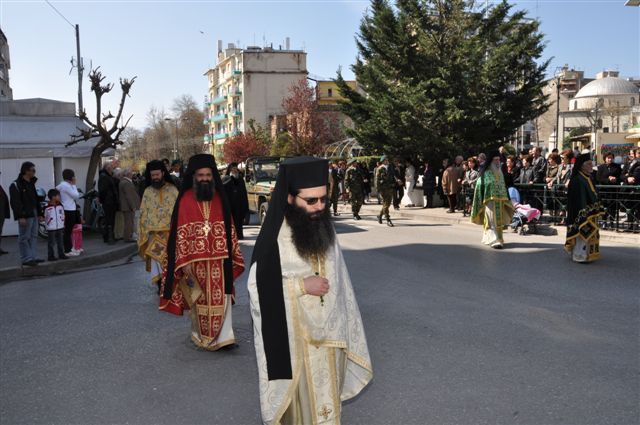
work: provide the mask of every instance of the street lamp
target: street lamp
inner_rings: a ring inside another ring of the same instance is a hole
[[[175,125],[175,138],[173,152],[174,155],[173,160],[177,159],[178,147],[178,123],[177,125],[178,120],[174,118],[164,118],[165,121],[173,121]]]

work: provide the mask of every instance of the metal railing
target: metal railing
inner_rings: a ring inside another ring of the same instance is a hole
[[[599,223],[601,228],[610,230],[640,233],[640,186],[633,186],[595,185],[599,200],[607,211],[600,219]],[[559,225],[563,224],[566,216],[567,198],[567,193],[565,185],[554,185],[550,187],[544,184],[516,184],[515,188],[519,191],[522,204],[529,204],[533,207],[539,209],[542,213],[541,221]]]

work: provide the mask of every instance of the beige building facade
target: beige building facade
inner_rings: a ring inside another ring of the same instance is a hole
[[[0,28],[0,100],[13,100],[13,95],[9,80],[10,58],[8,40]]]
[[[222,50],[222,43],[218,42],[218,61],[215,67],[207,71],[209,90],[206,106],[208,114],[204,120],[209,130],[204,140],[210,152],[220,158],[222,146],[232,137],[248,130],[250,121],[263,126],[270,125],[273,117],[283,114],[282,101],[289,93],[289,88],[302,79],[307,78],[306,53],[301,50],[290,50],[288,39],[285,49],[264,48],[251,46],[244,49],[237,48],[234,44],[229,44],[227,49]]]

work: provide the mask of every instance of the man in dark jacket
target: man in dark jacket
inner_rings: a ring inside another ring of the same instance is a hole
[[[103,239],[105,243],[115,243],[114,231],[115,217],[118,207],[118,189],[113,174],[113,164],[107,163],[99,173],[98,188],[99,200],[102,205],[104,211],[103,234]]]
[[[36,171],[34,163],[27,161],[22,164],[19,176],[10,186],[10,201],[15,220],[19,221],[19,233],[18,237],[21,261],[23,265],[32,266],[36,265],[44,260],[38,258],[36,253],[38,229],[38,221],[44,220],[43,211],[38,199],[35,184],[37,180],[35,176]]]
[[[240,175],[237,163],[230,163],[222,180],[224,188],[228,198],[233,218],[234,225],[238,239],[243,239],[243,226],[245,217],[248,212],[248,197],[244,180]]]
[[[619,185],[621,180],[621,166],[612,161],[614,160],[614,155],[611,151],[604,155],[605,164],[600,164],[597,168],[596,181],[598,185]],[[617,209],[616,190],[607,190],[605,189],[601,191],[602,203],[606,210],[604,227],[613,227],[617,214]]]
[[[4,189],[0,185],[0,243],[2,236],[2,231],[5,219],[10,218],[10,210],[9,199]],[[8,252],[0,248],[0,255],[8,254]]]

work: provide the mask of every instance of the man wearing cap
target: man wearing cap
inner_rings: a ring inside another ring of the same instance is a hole
[[[487,158],[487,165],[481,170],[480,175],[476,182],[471,217],[472,222],[484,226],[482,243],[496,249],[501,249],[504,243],[502,231],[504,226],[510,222],[514,211],[507,192],[501,167],[501,159],[499,151],[490,152]]]
[[[382,208],[379,215],[377,216],[379,224],[382,224],[382,217],[384,214],[388,226],[393,227],[393,224],[390,218],[389,209],[392,202],[395,190],[395,184],[396,184],[394,176],[390,173],[389,166],[389,161],[386,155],[383,155],[380,159],[381,164],[376,171],[375,182],[376,180],[376,187],[382,199]]]
[[[235,342],[232,326],[231,306],[234,301],[234,282],[244,270],[244,263],[236,235],[230,208],[213,156],[206,154],[199,154],[190,158],[187,169],[183,177],[183,185],[173,211],[167,249],[167,259],[160,303],[160,310],[182,316],[184,309],[189,309],[192,323],[191,339],[197,347],[214,351],[226,346],[232,346]]]
[[[327,208],[327,189],[328,169],[326,160],[307,157],[285,159],[281,164],[267,214],[254,248],[248,283],[259,379],[262,418],[265,424],[340,424],[341,402],[357,395],[372,378],[372,369],[361,318],[350,280]]]
[[[574,165],[567,192],[567,233],[564,248],[572,257],[573,262],[588,263],[600,258],[599,243],[599,229],[597,220],[604,213],[596,192],[591,176],[593,165],[589,152],[578,156]]]
[[[347,162],[348,166],[345,176],[345,187],[349,197],[349,201],[351,205],[353,216],[355,220],[360,220],[359,212],[364,201],[364,178],[361,171],[357,168],[357,160],[354,157]]]
[[[151,282],[159,287],[161,281],[163,266],[166,262],[166,248],[170,226],[171,216],[178,194],[178,190],[162,161],[154,160],[146,164],[145,177],[146,187],[143,193],[140,209],[140,218],[138,228],[138,254],[144,259],[146,271],[151,273]]]

